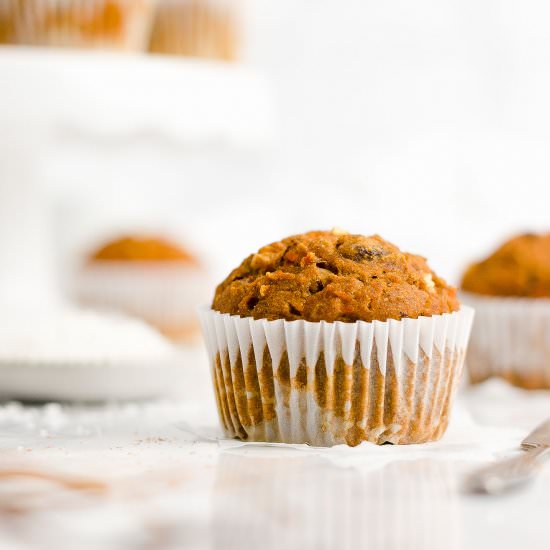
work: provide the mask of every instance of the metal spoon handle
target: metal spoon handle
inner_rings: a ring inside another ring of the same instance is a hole
[[[550,456],[550,447],[540,446],[529,450],[514,458],[501,461],[473,472],[466,480],[466,487],[471,492],[494,494],[500,494],[523,487],[533,479],[540,469],[542,464],[542,458],[545,456]]]

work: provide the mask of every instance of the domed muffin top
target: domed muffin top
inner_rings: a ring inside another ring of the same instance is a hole
[[[146,236],[125,236],[106,244],[92,254],[90,261],[137,261],[141,262],[160,261],[177,261],[191,263],[196,263],[195,258],[188,252],[179,246],[163,238]]]
[[[501,296],[536,297],[550,297],[550,233],[548,234],[525,234],[514,237],[506,242],[486,259],[469,267],[463,276],[462,287],[465,291],[486,295]]]
[[[346,322],[414,318],[456,311],[460,308],[455,289],[450,287],[429,268],[424,258],[403,252],[377,235],[367,237],[334,230],[332,232],[316,231],[290,237],[264,247],[244,260],[217,288],[212,306],[214,310],[235,315],[272,320],[342,321]]]

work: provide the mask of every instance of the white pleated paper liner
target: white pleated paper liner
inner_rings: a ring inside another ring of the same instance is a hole
[[[44,46],[111,49],[127,51],[143,51],[148,44],[155,4],[153,0],[94,0],[78,1],[56,0],[5,0],[7,12],[13,26],[13,41],[20,44]]]
[[[346,323],[341,322],[271,321],[233,316],[202,307],[200,314],[211,366],[220,419],[226,435],[254,441],[305,443],[317,446],[330,446],[343,443],[357,445],[364,441],[379,443],[419,443],[439,439],[447,427],[451,405],[462,368],[473,316],[472,308],[462,307],[459,312],[415,319]]]
[[[88,307],[118,311],[142,319],[155,327],[171,339],[178,342],[193,341],[199,330],[196,312],[198,306],[203,303],[210,290],[208,275],[200,268],[177,265],[159,265],[137,262],[104,262],[107,266],[98,262],[87,266],[76,275],[73,292],[79,303]]]
[[[475,383],[483,381],[493,376],[500,377],[518,386],[530,389],[550,388],[550,298],[525,298],[484,296],[467,293],[462,293],[462,300],[476,309],[476,316],[467,358],[467,366],[471,382]]]

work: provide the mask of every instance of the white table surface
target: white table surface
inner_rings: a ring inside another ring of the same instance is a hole
[[[517,452],[517,443],[531,426],[550,412],[550,392],[521,392],[496,381],[461,393],[450,430],[441,443],[405,447],[364,445],[354,449],[339,447],[327,450],[298,447],[255,445],[212,439],[216,432],[215,411],[205,364],[198,360],[195,387],[185,388],[180,400],[100,405],[26,405],[7,403],[0,404],[0,548],[124,548],[254,549],[258,548],[470,550],[492,548],[498,542],[499,549],[549,549],[550,466],[536,483],[522,493],[499,498],[464,495],[461,489],[462,476],[478,464]],[[14,475],[21,471],[53,479]]]

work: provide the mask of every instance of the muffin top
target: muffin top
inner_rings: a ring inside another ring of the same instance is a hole
[[[103,261],[143,262],[158,261],[177,261],[189,263],[196,263],[195,257],[179,246],[163,238],[146,236],[125,236],[106,244],[93,253],[90,259],[92,262]]]
[[[367,237],[334,230],[330,232],[318,231],[292,236],[264,247],[248,257],[217,287],[212,308],[222,313],[272,320],[342,321],[347,322],[413,318],[456,311],[460,308],[455,289],[449,286],[430,269],[423,257],[402,252],[395,246],[376,235]]]
[[[533,234],[529,233],[514,237],[506,242],[486,259],[470,266],[464,274],[461,287],[466,291],[484,295],[501,296],[534,297],[550,297],[550,234]]]

